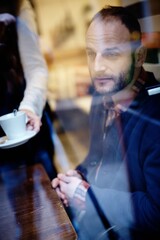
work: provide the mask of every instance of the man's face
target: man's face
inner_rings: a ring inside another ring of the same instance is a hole
[[[131,82],[133,75],[133,67],[132,54],[130,41],[130,34],[127,28],[120,21],[112,19],[106,22],[105,23],[99,20],[93,21],[89,27],[86,36],[86,47],[88,63],[90,73],[93,84],[95,88],[98,92],[102,94],[109,93],[115,93],[120,90],[124,88],[127,84]]]

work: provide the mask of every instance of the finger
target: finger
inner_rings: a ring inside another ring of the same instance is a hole
[[[58,178],[54,178],[51,182],[51,186],[54,188],[57,188],[59,184],[59,179]]]
[[[39,118],[37,118],[33,120],[33,122],[34,130],[38,132],[39,131],[42,124],[42,123]]]
[[[67,208],[69,205],[69,203],[67,199],[65,199],[64,201],[63,199],[63,203]]]
[[[71,176],[76,177],[80,179],[82,179],[82,176],[75,170],[68,170],[66,174],[67,176]]]
[[[33,130],[37,132],[39,132],[41,124],[42,123],[38,120],[34,119],[30,119],[27,124],[27,129],[29,130]]]
[[[66,175],[69,176],[76,176],[77,175],[77,171],[75,170],[70,169],[70,170],[67,171]]]
[[[34,128],[32,125],[28,124],[27,125],[27,130],[28,130],[32,131]]]
[[[41,131],[40,130],[40,123],[39,122],[35,122],[33,126],[33,130],[37,132]]]
[[[61,174],[58,174],[59,181],[60,180],[64,182],[67,183],[71,182],[70,181],[70,177],[65,175],[65,174],[60,173]]]
[[[64,194],[65,198],[69,197],[68,196],[68,184],[70,184],[63,181],[59,180],[59,185],[61,193]]]
[[[56,188],[56,191],[59,197],[64,201],[66,198],[65,194],[63,193],[62,192],[60,188],[58,188],[60,187]]]
[[[28,121],[27,122],[27,129],[30,130],[35,130],[37,132],[39,131],[42,124],[41,119],[40,117],[33,112],[29,110],[25,109],[20,109],[20,111],[24,111],[26,113]]]
[[[56,189],[55,189],[57,194],[60,199],[61,199],[61,192],[58,186]]]

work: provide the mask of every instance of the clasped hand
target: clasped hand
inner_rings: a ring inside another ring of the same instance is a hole
[[[68,206],[74,195],[75,191],[78,186],[82,181],[82,178],[80,174],[75,170],[69,170],[66,174],[60,173],[57,176],[57,178],[53,179],[51,183],[52,186],[56,191],[59,197],[63,202],[65,206]]]

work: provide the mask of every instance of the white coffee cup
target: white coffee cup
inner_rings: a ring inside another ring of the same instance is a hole
[[[26,118],[27,118],[25,113],[21,111],[17,111],[15,114],[14,112],[12,113],[6,114],[0,117],[0,124],[8,139],[10,140],[14,139],[19,138],[25,135],[26,131]]]

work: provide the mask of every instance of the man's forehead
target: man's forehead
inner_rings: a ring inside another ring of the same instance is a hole
[[[86,40],[89,41],[100,41],[117,43],[120,42],[128,42],[130,39],[130,35],[129,31],[124,24],[122,24],[120,20],[113,19],[105,20],[101,20],[97,19],[93,21],[89,27],[86,36]]]

